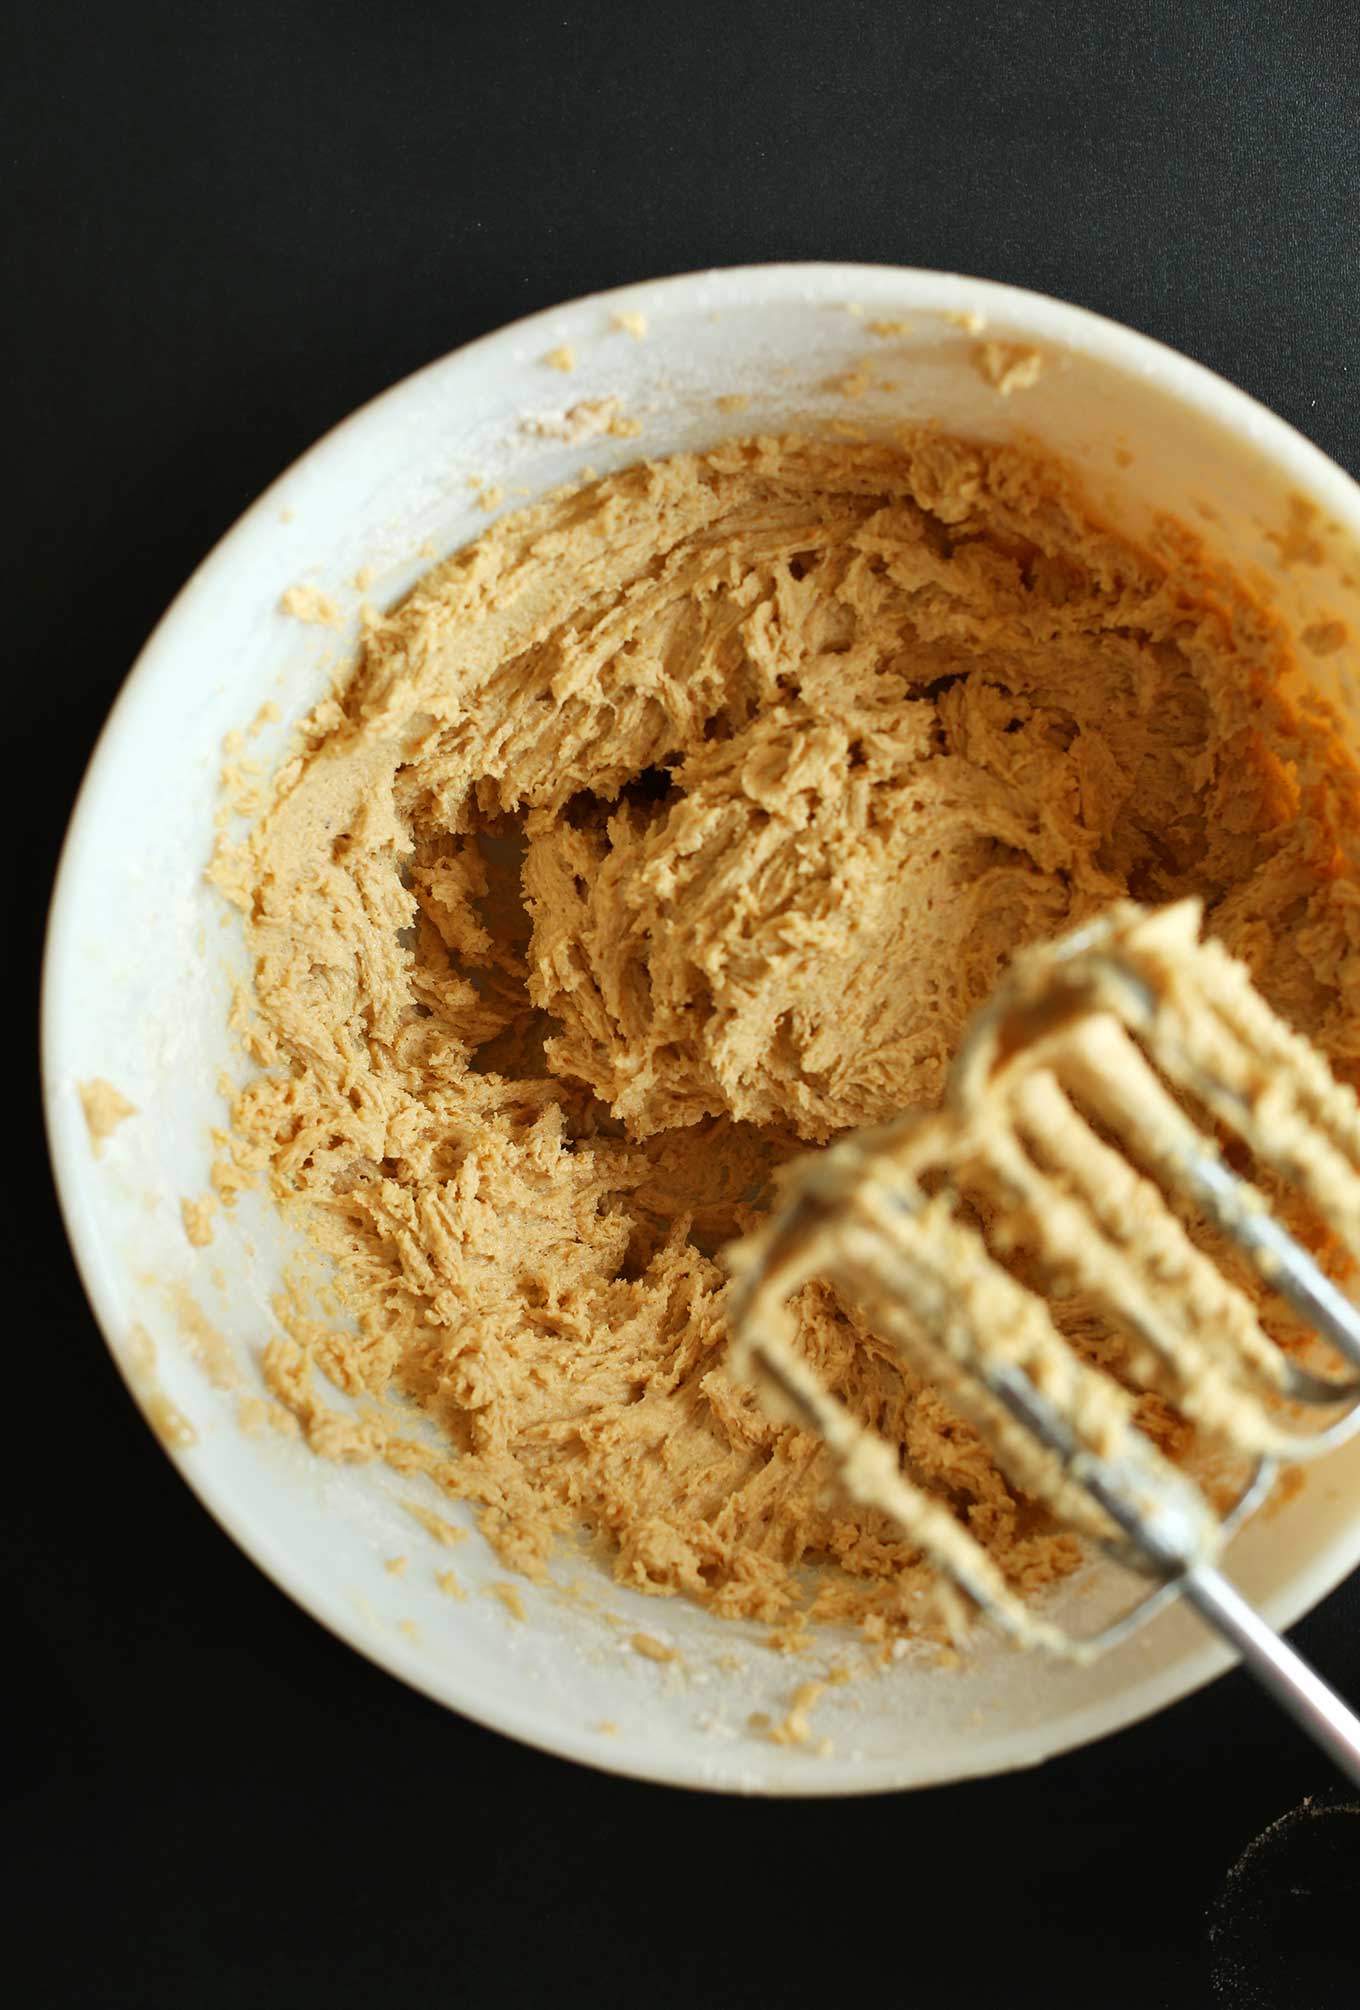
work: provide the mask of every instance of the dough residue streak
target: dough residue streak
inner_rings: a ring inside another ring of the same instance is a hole
[[[105,1143],[121,1123],[138,1114],[138,1108],[104,1078],[94,1078],[78,1084],[78,1091],[95,1158],[102,1156]]]

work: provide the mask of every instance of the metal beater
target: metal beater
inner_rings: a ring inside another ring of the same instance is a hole
[[[1216,1566],[1227,1539],[1269,1494],[1282,1461],[1312,1460],[1360,1428],[1360,1310],[1327,1272],[1360,1261],[1360,1102],[1255,993],[1245,968],[1200,932],[1200,903],[1190,900],[1156,911],[1124,903],[1060,943],[1023,953],[963,1039],[941,1111],[854,1135],[798,1164],[781,1210],[731,1251],[734,1371],[749,1373],[769,1405],[819,1432],[852,1499],[890,1514],[970,1601],[1015,1638],[1085,1661],[1124,1638],[1173,1597],[1183,1595],[1351,1778],[1360,1784],[1360,1720],[1254,1610]],[[896,1448],[865,1428],[809,1368],[797,1348],[795,1294],[815,1276],[832,1285],[842,1303],[975,1426],[1012,1482],[1155,1585],[1117,1622],[1081,1639],[1025,1605],[960,1521],[913,1483]],[[1235,1461],[1231,1504],[1213,1507],[1201,1479],[1163,1455],[1133,1420],[1139,1389],[1159,1393],[1195,1428],[1198,1442]],[[1081,1358],[1059,1330],[1064,1296],[1096,1303],[1125,1345],[1117,1379]],[[1269,1302],[1307,1327],[1284,1347],[1266,1329],[1252,1277]],[[1258,1184],[1237,1167],[1248,1147]]]

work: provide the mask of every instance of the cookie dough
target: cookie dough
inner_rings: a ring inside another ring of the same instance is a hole
[[[598,1542],[626,1584],[769,1620],[800,1609],[884,1628],[909,1624],[931,1577],[922,1553],[884,1516],[837,1495],[827,1452],[810,1433],[773,1422],[726,1369],[724,1242],[761,1220],[783,1161],[847,1128],[935,1103],[963,1024],[1022,944],[1051,937],[1125,894],[1156,905],[1191,893],[1276,1006],[1352,1075],[1360,1055],[1360,903],[1339,862],[1336,801],[1348,758],[1280,693],[1286,643],[1248,598],[1183,559],[1173,567],[1100,528],[1051,462],[923,432],[894,444],[761,438],[633,469],[507,517],[429,576],[367,639],[351,681],[314,711],[249,841],[220,855],[214,876],[242,907],[255,978],[244,1034],[261,1071],[234,1105],[237,1150],[336,1265],[345,1320],[282,1301],[269,1378],[319,1450],[422,1470],[482,1507],[482,1526],[508,1563],[534,1574],[565,1535]],[[797,1299],[797,1346],[851,1413],[895,1445],[914,1483],[960,1520],[1021,1593],[1071,1569],[1078,1546],[1010,1485],[959,1414],[815,1282]],[[1186,1427],[1152,1394],[1137,1418],[1172,1451]]]
[[[121,1123],[138,1114],[138,1109],[107,1080],[97,1077],[77,1084],[78,1092],[94,1156],[101,1157],[107,1141]]]

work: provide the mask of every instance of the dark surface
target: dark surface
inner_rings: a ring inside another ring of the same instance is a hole
[[[1020,282],[1084,303],[1161,337],[1241,383],[1360,474],[1355,292],[1360,234],[1360,17],[1350,4],[964,4],[611,7],[186,0],[83,7],[31,7],[4,68],[11,483],[20,492],[5,620],[20,769],[36,777],[8,939],[30,997],[48,886],[71,797],[105,711],[153,621],[200,556],[275,473],[351,407],[436,355],[527,310],[623,280],[714,264],[796,257],[919,263]],[[1238,1675],[1127,1734],[1022,1778],[845,1805],[741,1805],[592,1776],[447,1716],[338,1646],[271,1587],[213,1526],[151,1442],[113,1374],[75,1279],[42,1170],[36,1087],[23,1060],[23,1187],[4,1212],[19,1289],[6,1343],[47,1365],[7,1431],[11,1748],[6,1766],[5,1961],[27,2003],[176,2006],[420,2003],[654,2005],[878,2000],[919,2006],[1353,2006],[1360,1825],[1344,1815],[1286,1825],[1229,1879],[1247,1845],[1311,1793],[1337,1796],[1324,1764]],[[1300,1643],[1336,1683],[1360,1695],[1360,1586],[1353,1582],[1296,1630]]]

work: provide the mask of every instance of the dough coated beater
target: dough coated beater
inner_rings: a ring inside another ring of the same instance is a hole
[[[1190,900],[1156,911],[1125,903],[1059,943],[1025,952],[966,1033],[940,1111],[853,1135],[798,1164],[777,1214],[730,1250],[735,1372],[749,1374],[769,1406],[819,1432],[852,1499],[891,1515],[971,1602],[1016,1639],[1085,1661],[1122,1639],[1174,1596],[1184,1596],[1354,1781],[1360,1782],[1360,1720],[1253,1609],[1217,1567],[1225,1542],[1270,1492],[1282,1462],[1312,1460],[1360,1428],[1360,1311],[1328,1273],[1360,1261],[1360,1102],[1254,992],[1245,967],[1200,933],[1200,904]],[[913,1483],[909,1463],[824,1386],[797,1349],[796,1293],[816,1277],[832,1287],[848,1316],[938,1389],[985,1441],[1013,1484],[1135,1571],[1149,1587],[1114,1624],[1081,1638],[1026,1606],[964,1524]],[[1165,1401],[1194,1428],[1198,1456],[1174,1464],[1137,1424],[1140,1391]],[[1110,1371],[1076,1350],[1061,1328],[1075,1308],[1123,1338]]]

